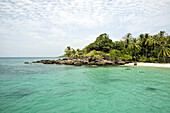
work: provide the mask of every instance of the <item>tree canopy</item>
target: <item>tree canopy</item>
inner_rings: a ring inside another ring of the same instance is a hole
[[[69,56],[67,57],[74,56],[84,56],[103,57],[100,55],[105,54],[110,56],[112,60],[119,58],[122,60],[128,60],[146,62],[166,62],[166,58],[169,57],[170,53],[170,35],[168,35],[165,31],[161,31],[157,34],[153,35],[149,35],[148,33],[138,35],[140,36],[135,38],[134,38],[131,33],[127,33],[122,39],[123,40],[113,42],[109,37],[109,35],[105,33],[99,35],[93,43],[91,43],[81,50],[79,49],[76,50],[72,48],[69,45],[65,50],[65,56]]]

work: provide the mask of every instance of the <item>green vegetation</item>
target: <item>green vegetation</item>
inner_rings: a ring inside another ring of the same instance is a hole
[[[132,61],[149,62],[166,62],[166,60],[170,53],[170,35],[168,35],[165,31],[161,31],[157,34],[152,36],[147,33],[143,34],[140,34],[139,37],[135,38],[131,36],[133,35],[131,33],[127,33],[122,39],[123,40],[113,42],[111,41],[113,40],[109,39],[109,35],[105,33],[100,35],[101,36],[97,37],[95,41],[84,48],[82,50],[78,49],[76,50],[72,48],[69,45],[65,50],[65,56],[71,57],[84,56],[97,57],[101,58],[104,56],[102,55],[107,55],[111,57],[111,60],[116,60],[116,59]]]

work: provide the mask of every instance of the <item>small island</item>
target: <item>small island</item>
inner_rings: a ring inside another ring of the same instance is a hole
[[[62,59],[54,60],[48,60],[34,61],[33,63],[54,64],[59,64],[74,65],[79,66],[83,65],[102,66],[106,66],[125,65],[123,64],[134,62],[134,65],[137,65],[137,62],[158,63],[166,63],[170,62],[170,56],[169,58],[170,50],[170,35],[169,35],[164,31],[160,31],[158,34],[154,35],[150,35],[147,33],[144,34],[140,34],[138,38],[133,38],[131,33],[127,33],[120,41],[116,41],[114,42],[110,39],[108,34],[104,33],[100,35],[96,39],[93,43],[91,43],[85,47],[81,50],[79,49],[75,50],[69,46],[65,49],[65,53],[62,57]]]

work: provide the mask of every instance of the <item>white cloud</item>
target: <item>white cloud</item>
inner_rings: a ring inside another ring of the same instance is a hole
[[[125,33],[130,32],[136,35],[140,33],[147,32],[159,32],[159,30],[165,30],[170,31],[170,0],[159,0],[161,1],[153,0],[94,0],[56,0],[50,0],[46,1],[42,0],[13,0],[9,1],[0,1],[0,39],[4,38],[8,39],[27,40],[39,40],[49,42],[53,41],[58,43],[64,42],[63,45],[68,45],[68,44],[78,47],[75,45],[82,47],[86,43],[80,43],[83,41],[90,42],[90,36],[96,33],[100,33],[104,31],[110,33],[110,37],[115,37],[117,38],[112,38],[114,41],[120,39]],[[97,36],[100,34],[96,34]],[[95,39],[95,37],[91,39]]]

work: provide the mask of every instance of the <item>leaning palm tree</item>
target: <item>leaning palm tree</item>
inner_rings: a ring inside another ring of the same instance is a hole
[[[130,41],[130,46],[132,49],[135,56],[135,61],[134,65],[137,65],[136,58],[136,52],[141,48],[138,43],[136,38],[132,38],[131,43]]]
[[[170,44],[169,43],[170,38],[167,34],[165,37],[164,33],[166,32],[160,32],[159,36],[160,38],[158,42],[159,46],[159,48],[158,57],[162,56],[164,63],[167,61],[165,60],[168,55],[169,57],[170,51],[170,47],[169,49]]]

